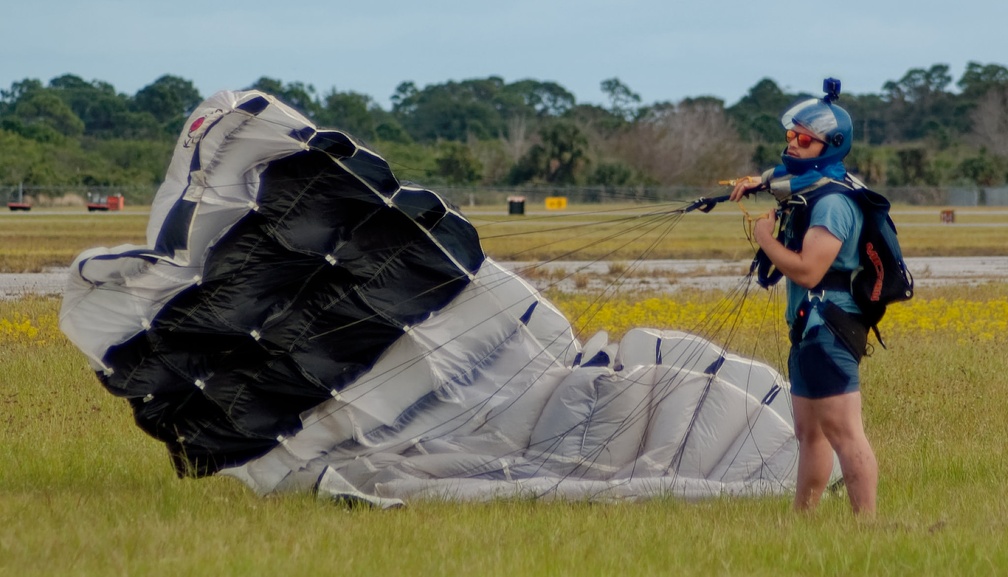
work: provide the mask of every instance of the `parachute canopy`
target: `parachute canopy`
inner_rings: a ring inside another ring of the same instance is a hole
[[[332,495],[357,495],[386,504],[412,498],[484,499],[514,495],[592,499],[779,493],[793,489],[797,451],[784,379],[767,365],[731,354],[697,335],[637,328],[612,344],[602,332],[582,346],[562,314],[522,279],[484,255],[475,229],[458,210],[433,191],[399,182],[380,156],[346,133],[322,129],[267,94],[252,91],[217,93],[191,114],[152,208],[146,245],[90,249],[75,259],[61,311],[61,328],[87,356],[105,388],[129,401],[139,427],[165,443],[180,475],[228,474],[258,491],[313,490]]]

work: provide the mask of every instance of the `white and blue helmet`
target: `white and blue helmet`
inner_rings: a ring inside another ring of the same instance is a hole
[[[847,112],[834,102],[839,98],[840,88],[840,81],[832,78],[827,78],[824,82],[824,91],[826,95],[821,99],[809,99],[798,102],[786,111],[781,117],[781,122],[786,131],[792,129],[797,125],[810,131],[826,144],[820,156],[808,159],[801,159],[788,155],[785,150],[782,156],[783,163],[791,174],[801,174],[810,169],[819,169],[843,160],[851,150],[853,138],[853,126],[851,118]]]

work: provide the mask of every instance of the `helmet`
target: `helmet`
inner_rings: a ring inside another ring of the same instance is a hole
[[[824,90],[828,93],[821,99],[810,99],[801,101],[789,108],[781,117],[781,123],[787,131],[798,125],[810,131],[826,144],[820,156],[807,159],[801,159],[787,155],[786,150],[782,154],[783,165],[793,174],[801,174],[810,169],[819,170],[826,166],[842,161],[850,151],[853,139],[853,125],[850,115],[834,102],[839,98],[840,82],[832,78],[824,80]]]

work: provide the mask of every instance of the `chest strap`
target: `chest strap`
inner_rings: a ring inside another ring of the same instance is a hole
[[[819,283],[812,290],[812,292],[817,292],[825,290],[835,290],[851,293],[852,271],[845,271],[830,268]]]

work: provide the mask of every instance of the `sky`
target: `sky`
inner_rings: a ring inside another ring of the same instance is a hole
[[[167,73],[191,81],[205,98],[220,89],[243,90],[262,77],[312,85],[320,96],[332,90],[366,94],[386,110],[398,84],[409,80],[419,86],[498,76],[508,83],[526,79],[555,82],[573,93],[579,103],[607,104],[599,85],[614,77],[640,97],[642,105],[711,95],[731,106],[767,77],[788,93],[818,93],[826,76],[838,77],[849,94],[879,94],[887,81],[899,81],[909,70],[947,64],[955,83],[970,62],[1008,66],[1008,5],[1004,0],[799,2],[768,0],[511,0],[491,2],[476,0],[309,0],[220,2],[184,0],[161,2],[142,0],[34,0],[8,3],[0,10],[0,91],[26,78],[46,82],[66,73],[111,84],[118,92],[131,95]]]

